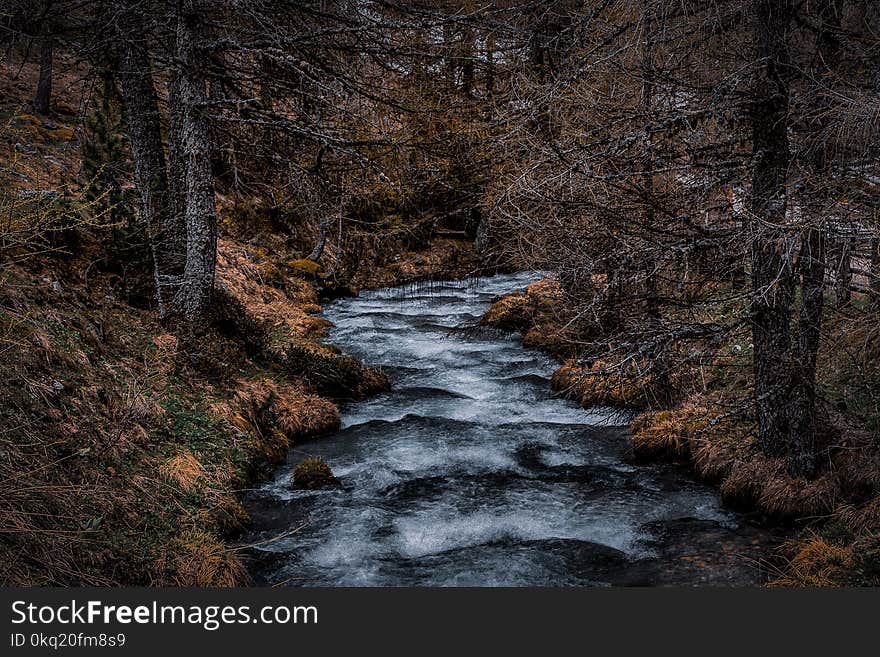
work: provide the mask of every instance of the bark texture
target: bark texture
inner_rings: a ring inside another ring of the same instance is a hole
[[[789,469],[793,475],[811,475],[815,468],[816,420],[816,369],[824,307],[825,274],[827,267],[826,233],[828,220],[829,190],[822,182],[830,179],[831,163],[834,157],[833,142],[824,138],[829,128],[830,101],[820,98],[820,103],[826,110],[820,113],[813,127],[820,138],[812,146],[811,161],[812,175],[804,205],[808,210],[811,223],[802,235],[798,261],[798,274],[800,278],[801,306],[798,321],[798,342],[794,357],[789,455]],[[812,74],[813,79],[820,80],[837,65],[839,46],[835,34],[839,28],[842,11],[842,0],[822,0],[819,6],[819,29],[817,37],[818,64]],[[849,302],[850,270],[850,239],[845,235],[840,243],[838,267],[844,267],[846,271],[837,270],[836,293],[838,303]],[[841,285],[845,285],[846,291],[841,293]]]
[[[160,315],[164,318],[178,289],[185,265],[186,233],[181,216],[172,212],[169,199],[166,165],[161,132],[161,121],[148,52],[123,33],[142,33],[143,26],[128,21],[117,36],[119,60],[119,77],[122,96],[126,112],[130,145],[134,167],[134,177],[139,199],[140,219],[151,248],[154,262],[154,281]]]
[[[185,206],[184,213],[187,237],[186,261],[178,306],[187,327],[192,332],[204,325],[210,309],[214,284],[217,247],[217,224],[212,167],[212,150],[210,125],[205,113],[208,105],[208,94],[206,78],[206,59],[201,48],[205,38],[204,18],[193,2],[182,2],[177,23],[177,52],[179,65],[174,73],[179,92],[180,114],[179,139],[183,149]]]
[[[752,110],[753,160],[751,244],[752,283],[753,291],[751,319],[752,323],[756,407],[761,447],[768,456],[786,455],[790,431],[789,396],[792,385],[790,369],[790,316],[793,293],[793,253],[795,245],[786,228],[787,195],[786,179],[790,158],[788,131],[789,91],[786,75],[788,64],[787,34],[790,8],[788,0],[754,0],[753,5],[759,62],[756,78],[755,101]]]
[[[824,283],[826,264],[824,233],[821,228],[814,227],[809,229],[801,245],[798,267],[801,279],[801,307],[798,322],[798,341],[790,407],[792,413],[789,446],[789,471],[797,476],[810,476],[815,468],[816,404],[816,370],[824,302]]]
[[[49,114],[51,107],[52,81],[53,75],[53,62],[54,42],[53,38],[46,36],[42,43],[40,61],[40,72],[34,100],[34,109],[35,113],[43,115]]]

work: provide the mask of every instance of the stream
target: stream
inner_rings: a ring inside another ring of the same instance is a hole
[[[475,325],[496,296],[520,289],[541,276],[530,272],[479,279],[379,290],[327,304],[324,315],[334,324],[327,341],[368,364],[381,366],[393,380],[393,391],[343,407],[342,428],[333,435],[296,446],[273,479],[249,494],[244,502],[255,523],[247,538],[252,574],[257,585],[362,586],[550,586],[683,585],[750,586],[765,582],[766,574],[759,566],[775,544],[768,531],[752,525],[746,517],[720,507],[717,493],[675,465],[635,465],[627,458],[628,417],[607,408],[584,409],[553,394],[548,381],[558,365],[550,356],[522,347],[519,337],[489,330],[453,330]],[[337,489],[298,492],[290,486],[293,465],[312,455],[326,460],[343,485]]]

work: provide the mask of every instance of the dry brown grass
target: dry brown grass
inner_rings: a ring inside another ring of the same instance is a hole
[[[482,324],[500,329],[522,333],[524,347],[541,349],[559,357],[564,357],[571,354],[573,345],[581,328],[579,322],[572,322],[573,317],[568,313],[563,291],[556,279],[548,278],[529,285],[524,291],[506,295],[495,301],[481,319]]]
[[[793,554],[787,563],[785,574],[770,583],[774,586],[823,587],[847,586],[850,582],[852,572],[856,566],[856,554],[854,548],[833,543],[813,533],[807,538],[786,543],[782,550]]]
[[[49,259],[29,270],[13,265],[0,289],[0,347],[3,353],[0,387],[0,450],[6,457],[0,461],[0,557],[7,565],[0,578],[3,584],[164,584],[229,585],[247,581],[238,556],[223,549],[222,532],[240,530],[248,518],[233,494],[268,461],[282,460],[291,443],[334,430],[340,421],[335,403],[311,391],[308,382],[267,359],[253,361],[233,337],[215,336],[217,360],[227,374],[212,379],[185,363],[179,340],[159,326],[153,313],[132,308],[116,298],[111,279],[93,271],[86,288],[76,269]],[[227,271],[226,276],[242,285],[242,294],[255,294],[262,321],[280,322],[277,332],[309,344],[322,330],[311,288],[291,297],[287,290],[254,288],[253,271]],[[225,263],[230,267],[248,266],[248,247],[226,243],[237,255]],[[63,292],[53,291],[52,280],[62,280]],[[330,348],[314,347],[338,358]],[[359,385],[373,375],[361,373]],[[300,290],[296,280],[289,289]]]
[[[273,262],[271,254],[267,249],[247,246],[229,239],[221,239],[218,248],[217,275],[229,292],[241,305],[248,318],[266,328],[268,344],[263,346],[271,349],[275,344],[300,339],[312,340],[324,336],[329,325],[325,319],[312,315],[318,300],[313,286],[301,278],[294,276],[282,276],[276,281],[266,280],[261,265]]]
[[[725,414],[713,396],[694,397],[674,410],[644,413],[633,422],[633,454],[642,459],[674,459],[689,463],[700,478],[718,484],[723,502],[733,506],[757,511],[777,521],[808,523],[819,528],[786,544],[782,552],[786,557],[774,585],[795,586],[835,586],[880,583],[880,488],[878,481],[880,470],[870,436],[856,432],[845,434],[841,444],[832,447],[827,461],[813,479],[789,476],[786,458],[766,458],[762,453],[747,421],[740,416]],[[836,535],[830,537],[821,535],[826,529]]]
[[[299,440],[332,432],[339,427],[339,411],[334,403],[324,398],[306,392],[302,384],[286,384],[267,378],[254,381],[241,379],[235,382],[232,398],[213,405],[212,409],[218,416],[223,417],[244,434],[253,436],[261,455],[270,461],[278,461],[284,456],[289,448]]]
[[[589,363],[580,363],[575,360],[568,360],[552,376],[552,388],[577,401],[584,407],[595,406],[612,406],[622,408],[643,408],[649,406],[656,406],[665,399],[667,382],[658,383],[655,376],[650,371],[645,360],[631,360],[624,363],[618,363],[608,360],[598,359]]]
[[[530,305],[530,300],[526,293],[512,293],[504,296],[494,302],[480,320],[485,324],[509,330],[520,330],[530,327],[528,316]]]
[[[205,468],[193,454],[184,448],[175,455],[164,460],[159,467],[159,472],[164,478],[177,484],[185,491],[190,492],[196,489],[199,482],[205,477]]]
[[[787,473],[787,462],[785,458],[769,459],[758,453],[753,455],[749,460],[735,461],[721,484],[722,500],[730,504],[747,508],[754,508],[772,517],[785,520],[811,518],[815,519],[829,514],[840,499],[840,484],[833,475],[824,474],[812,480],[792,477]]]
[[[857,536],[867,536],[880,534],[880,495],[861,504],[843,504],[835,511],[835,518]]]
[[[156,564],[155,570],[159,575],[158,585],[167,586],[196,587],[231,587],[247,585],[250,581],[247,570],[238,553],[229,549],[215,537],[204,531],[194,529],[185,532],[169,544],[166,552],[161,555]]]

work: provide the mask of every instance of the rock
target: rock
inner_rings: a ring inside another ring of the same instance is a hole
[[[56,280],[51,282],[50,286],[53,292],[57,294],[61,294],[63,291],[62,287],[59,281]]]
[[[37,198],[47,200],[54,200],[59,198],[59,194],[57,190],[51,189],[27,189],[18,191],[18,196],[21,198]]]
[[[339,480],[334,476],[329,466],[321,458],[307,458],[296,466],[293,473],[293,484],[294,488],[310,490],[333,487],[338,487],[340,484]]]

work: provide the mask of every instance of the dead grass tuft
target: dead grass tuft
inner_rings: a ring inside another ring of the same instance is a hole
[[[548,278],[529,285],[524,291],[506,295],[495,301],[481,319],[482,324],[509,331],[516,331],[523,334],[523,345],[529,348],[541,349],[560,357],[564,357],[572,354],[572,346],[583,327],[577,322],[570,322],[571,318],[566,314],[563,291],[556,278]]]
[[[845,586],[850,583],[852,571],[856,568],[856,555],[853,547],[840,545],[829,541],[813,533],[808,538],[790,542],[783,546],[783,551],[792,554],[783,576],[770,583],[774,586],[825,587]]]
[[[175,455],[165,459],[159,467],[159,472],[164,478],[177,484],[185,491],[190,492],[195,490],[205,474],[205,468],[193,454],[187,450],[182,450]]]
[[[247,585],[250,581],[247,570],[237,553],[227,549],[223,543],[207,532],[193,529],[185,532],[180,536],[169,543],[157,563],[156,570],[161,574],[159,584],[165,586],[200,587],[231,587]]]
[[[846,528],[857,536],[880,535],[880,495],[862,504],[843,504],[835,513],[835,519],[842,523]]]
[[[658,382],[644,360],[638,361],[634,360],[619,364],[599,359],[588,363],[580,363],[575,360],[569,360],[555,372],[552,378],[552,388],[577,401],[584,407],[597,406],[612,406],[620,408],[642,408],[656,406],[666,398],[669,385],[668,381]]]

